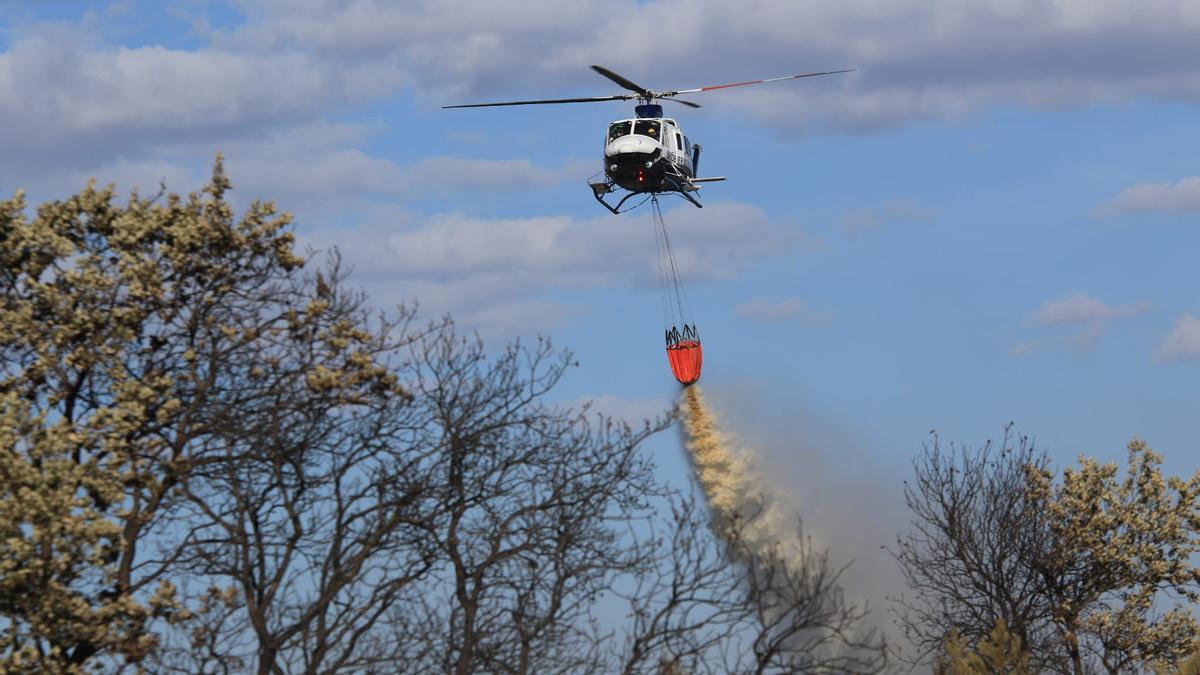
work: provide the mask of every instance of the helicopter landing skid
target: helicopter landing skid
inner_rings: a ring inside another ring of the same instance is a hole
[[[668,177],[667,181],[674,185],[677,193],[698,208],[703,208],[702,204],[697,201],[689,192],[698,188],[685,178],[686,186],[682,185],[677,181]],[[686,188],[691,188],[690,190]]]
[[[621,214],[621,207],[633,196],[644,193],[638,192],[631,192],[622,198],[615,207],[611,205],[604,199],[604,195],[614,191],[614,184],[610,182],[602,182],[600,183],[589,183],[590,186],[597,201],[615,215]]]
[[[698,208],[703,208],[703,205],[690,194],[688,192],[680,190],[678,194],[690,202]]]
[[[597,201],[615,215],[622,213],[621,209],[626,202],[631,198],[635,196],[648,194],[653,195],[658,192],[629,192],[617,203],[615,207],[611,205],[604,199],[604,195],[608,194],[614,190],[614,184],[610,182],[601,182],[599,183],[589,183],[589,187],[592,187],[593,195]],[[698,208],[703,208],[702,204],[686,191],[682,189],[670,190],[681,196]]]

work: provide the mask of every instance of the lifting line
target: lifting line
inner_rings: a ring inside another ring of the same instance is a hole
[[[685,334],[695,334],[695,327],[690,325],[692,315],[685,288],[679,281],[679,274],[657,194],[650,197],[655,231],[660,290],[662,298],[662,307],[664,318],[664,326],[669,343],[673,333],[677,335],[681,328]]]

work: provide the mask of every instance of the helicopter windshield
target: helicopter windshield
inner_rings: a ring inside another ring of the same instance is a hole
[[[647,136],[656,140],[660,139],[660,124],[658,121],[646,120],[640,120],[636,122],[633,134]]]
[[[608,140],[611,141],[623,136],[630,134],[632,125],[630,121],[623,121],[610,124],[608,135]]]

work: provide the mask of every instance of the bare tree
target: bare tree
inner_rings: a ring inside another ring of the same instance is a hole
[[[225,637],[227,653],[255,666],[258,673],[361,670],[390,655],[377,653],[379,622],[408,586],[431,569],[436,558],[428,533],[437,515],[436,461],[431,447],[421,443],[425,422],[410,393],[394,383],[398,372],[389,361],[412,339],[407,312],[369,331],[363,296],[342,290],[343,275],[335,255],[324,274],[297,280],[279,296],[312,297],[304,320],[284,314],[279,323],[257,326],[259,338],[235,356],[225,355],[225,371],[216,378],[229,396],[213,397],[203,411],[209,433],[193,439],[193,456],[207,459],[193,463],[182,489],[188,504],[176,517],[188,526],[175,567],[198,585],[236,589],[246,630]],[[332,370],[326,356],[330,342],[356,336],[361,348],[345,358],[377,364],[387,375],[347,387],[348,370]],[[186,647],[171,651],[165,665],[192,672]]]
[[[643,438],[667,425],[667,419],[637,429],[580,411],[547,406],[541,399],[559,380],[571,362],[570,355],[555,353],[544,340],[531,348],[512,345],[493,360],[486,359],[481,343],[441,332],[421,341],[413,351],[417,372],[412,388],[420,405],[427,407],[445,493],[442,507],[446,518],[434,536],[443,563],[426,592],[437,601],[423,604],[426,639],[437,645],[442,661],[428,668],[452,672],[585,672],[596,663],[591,605],[617,578],[639,564],[641,553],[624,538],[627,522],[645,510],[647,499],[658,491],[649,461],[638,448]]]
[[[951,633],[963,641],[981,643],[1000,620],[1027,653],[1033,671],[1121,673],[1160,662],[1173,663],[1195,650],[1200,628],[1187,605],[1200,599],[1200,571],[1189,560],[1200,547],[1200,472],[1188,479],[1164,478],[1159,471],[1160,458],[1139,441],[1130,443],[1128,476],[1118,481],[1117,466],[1082,458],[1079,469],[1067,468],[1057,482],[1044,454],[1022,437],[1016,447],[1007,433],[1001,449],[940,451],[936,436],[915,462],[915,483],[906,485],[906,499],[914,517],[912,532],[900,537],[894,554],[912,594],[897,599],[897,620],[925,657],[935,653]]]
[[[404,322],[379,329],[374,362],[388,362],[395,386],[325,399],[312,396],[310,349],[266,342],[245,363],[271,363],[260,376],[248,376],[235,405],[215,411],[226,423],[203,441],[215,446],[204,455],[225,459],[193,470],[186,487],[192,525],[177,564],[196,583],[213,585],[206,599],[224,588],[238,619],[209,601],[178,626],[190,639],[178,639],[157,658],[163,669],[198,672],[216,649],[197,649],[219,641],[231,663],[246,664],[260,672],[603,672],[602,638],[591,606],[616,580],[643,562],[644,552],[627,536],[629,520],[644,517],[648,499],[661,491],[638,444],[670,421],[664,419],[637,429],[583,411],[553,406],[543,400],[573,361],[543,341],[531,349],[515,344],[491,359],[479,340],[459,337],[449,322],[417,331]],[[328,302],[321,314],[330,320],[355,319],[361,297],[343,296],[336,266],[322,283]]]
[[[1032,565],[1052,544],[1041,514],[1045,504],[1029,496],[1027,466],[1046,467],[1048,459],[1027,437],[1013,438],[1008,427],[998,449],[989,443],[978,449],[953,447],[944,452],[936,434],[914,461],[914,480],[905,482],[905,501],[913,517],[912,530],[899,538],[892,553],[905,578],[910,593],[896,598],[898,623],[908,640],[918,647],[918,659],[927,658],[939,649],[952,630],[971,643],[987,638],[999,618],[1033,655],[1035,671],[1061,663],[1062,656],[1053,627],[1052,609]]]
[[[723,548],[710,529],[706,511],[694,496],[673,495],[666,501],[672,517],[664,523],[647,523],[653,554],[647,565],[631,578],[629,588],[617,592],[628,604],[629,614],[625,627],[619,670],[625,675],[656,672],[668,668],[687,673],[728,672],[728,662],[740,655],[734,654],[742,618],[747,615],[748,607],[736,591],[741,580],[738,569],[724,554]],[[666,531],[659,535],[657,527]]]
[[[641,442],[672,422],[666,417],[636,427],[548,401],[573,360],[544,341],[511,344],[494,355],[447,320],[417,328],[412,311],[373,320],[364,296],[347,290],[337,256],[315,272],[294,254],[287,217],[258,202],[238,219],[224,197],[231,186],[217,161],[209,186],[185,199],[171,194],[115,205],[112,190],[89,189],[26,220],[21,199],[0,202],[0,505],[0,611],[0,667],[63,672],[93,669],[202,673],[473,672],[521,673],[696,672],[876,672],[879,643],[855,636],[863,612],[841,596],[838,572],[808,541],[774,547],[714,536],[701,507],[658,482]],[[624,627],[598,607],[624,596],[631,615]]]
[[[621,661],[623,673],[650,673],[665,665],[693,673],[879,673],[887,666],[887,644],[865,624],[868,610],[846,599],[838,582],[844,569],[833,566],[826,550],[816,548],[799,525],[788,539],[763,543],[744,536],[765,513],[760,509],[747,512],[745,517],[716,536],[703,510],[692,500],[678,496],[673,500],[670,536],[663,539],[656,564],[638,577],[638,585],[627,596],[632,614]]]
[[[743,562],[745,569],[746,602],[752,610],[754,673],[776,672],[835,673],[877,673],[887,665],[887,645],[874,630],[864,625],[870,610],[847,600],[839,580],[846,567],[834,567],[826,549],[817,549],[798,522],[793,541],[775,541],[765,548],[754,547],[736,539],[730,545],[736,549],[730,558]]]

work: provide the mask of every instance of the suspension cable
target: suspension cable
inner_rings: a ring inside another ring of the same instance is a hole
[[[650,198],[656,233],[656,244],[661,243],[659,259],[661,286],[665,295],[664,313],[670,312],[673,318],[677,319],[677,326],[685,328],[689,325],[692,314],[685,288],[679,281],[679,271],[674,256],[669,236],[658,198],[656,194]]]

